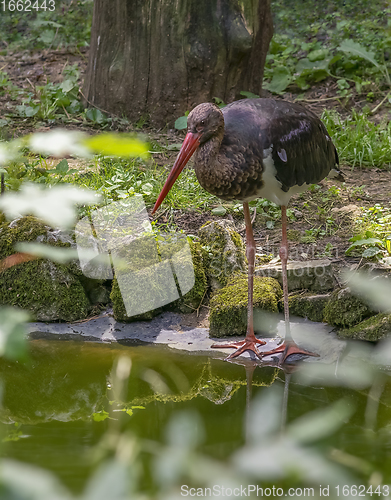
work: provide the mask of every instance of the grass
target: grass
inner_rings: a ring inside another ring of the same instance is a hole
[[[160,167],[154,161],[148,162],[138,159],[130,161],[120,160],[112,160],[105,158],[98,158],[90,170],[84,173],[76,175],[72,180],[77,185],[98,191],[103,195],[106,204],[119,199],[139,194],[143,196],[147,206],[152,207],[156,200],[164,184],[168,172]],[[168,205],[171,209],[180,209],[185,210],[189,208],[196,211],[206,211],[219,200],[207,192],[200,186],[192,169],[187,168],[182,173],[165,199],[163,210],[166,210]]]
[[[368,116],[363,113],[358,113],[353,110],[352,115],[346,118],[342,118],[338,113],[331,111],[325,111],[322,116],[322,120],[325,124],[331,136],[336,147],[342,164],[347,164],[353,168],[358,167],[376,166],[382,168],[391,166],[391,124],[386,122],[375,124],[369,120]]]

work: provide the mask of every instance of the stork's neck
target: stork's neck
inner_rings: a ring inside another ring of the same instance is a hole
[[[215,136],[199,146],[196,151],[194,156],[195,164],[195,168],[196,172],[199,170],[215,168],[218,160],[218,156],[220,151],[222,140],[222,135]]]
[[[209,140],[199,146],[195,153],[195,162],[194,166],[196,175],[199,182],[203,188],[212,194],[226,200],[236,199],[241,190],[240,185],[236,182],[236,178],[240,175],[240,169],[236,163],[233,155],[227,154],[227,147],[223,142],[224,131],[219,135],[215,135]]]

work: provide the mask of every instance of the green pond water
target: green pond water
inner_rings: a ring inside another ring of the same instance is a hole
[[[198,413],[205,428],[205,439],[200,449],[207,455],[223,460],[244,444],[243,427],[247,408],[257,398],[276,386],[284,387],[287,398],[286,408],[280,408],[288,423],[310,411],[324,408],[344,397],[354,409],[351,418],[333,434],[320,440],[318,446],[325,454],[334,448],[344,453],[343,457],[351,457],[354,473],[364,481],[371,472],[360,466],[364,462],[382,475],[382,483],[391,483],[391,396],[387,375],[381,386],[381,399],[377,408],[374,386],[351,388],[317,384],[303,385],[295,373],[289,375],[290,383],[286,384],[287,373],[275,366],[256,367],[252,374],[252,385],[248,383],[250,371],[243,366],[203,356],[175,351],[166,347],[87,343],[70,341],[32,340],[30,344],[30,360],[27,364],[0,361],[0,377],[3,387],[3,399],[1,411],[2,456],[37,465],[53,472],[74,493],[82,491],[93,468],[92,457],[112,421],[103,412],[111,410],[109,402],[117,399],[111,387],[113,366],[120,355],[129,356],[132,364],[126,392],[121,401],[116,400],[116,409],[133,410],[128,413],[121,412],[122,430],[131,432],[141,439],[164,442],[166,425],[177,411],[190,410]],[[368,393],[371,389],[370,399],[376,403],[368,411]]]

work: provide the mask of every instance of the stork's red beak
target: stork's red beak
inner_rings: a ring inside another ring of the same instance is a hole
[[[152,214],[156,212],[162,202],[167,195],[174,183],[185,166],[193,154],[196,149],[200,144],[199,140],[201,133],[196,133],[188,132],[185,138],[180,151],[173,166],[171,171],[161,192],[157,200],[153,209]]]

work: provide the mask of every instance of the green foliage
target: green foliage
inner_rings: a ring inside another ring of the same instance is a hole
[[[36,2],[32,0],[30,12],[25,9],[17,9],[13,10],[7,9],[1,11],[0,22],[0,48],[7,48],[7,50],[34,50],[83,47],[89,45],[92,15],[93,2],[89,0],[78,0],[74,2],[56,0],[49,7],[49,0]],[[54,3],[55,9],[51,9]],[[11,3],[16,5],[16,1]]]
[[[141,159],[137,159],[130,161],[118,160],[100,157],[98,161],[99,167],[85,173],[75,176],[73,182],[80,186],[95,190],[102,194],[106,203],[136,195],[142,195],[147,204],[153,205],[157,198],[163,186],[167,176],[167,171],[160,169],[155,163],[147,163]],[[172,188],[164,201],[163,210],[167,210],[167,207],[174,208],[186,209],[190,206],[196,210],[206,210],[210,204],[215,204],[219,200],[207,192],[200,186],[192,169],[185,169]]]
[[[187,117],[189,113],[188,111],[187,111],[184,116],[177,118],[174,125],[177,130],[180,130],[187,129]]]
[[[94,125],[101,126],[103,129],[110,121],[110,120],[106,115],[106,114],[96,108],[90,108],[86,110],[85,109],[84,116],[87,120],[92,122]]]
[[[349,240],[352,243],[346,251],[346,255],[358,254],[366,258],[373,258],[377,260],[391,256],[391,209],[388,207],[384,207],[377,203],[375,206],[364,209],[360,218],[356,223],[356,232],[358,233]]]
[[[364,113],[358,113],[353,110],[352,115],[343,119],[338,113],[325,110],[321,118],[328,130],[338,151],[339,156],[341,163],[345,163],[354,167],[376,166],[377,167],[388,167],[391,163],[391,123],[385,122],[378,124],[372,123]]]
[[[281,221],[281,207],[278,205],[264,198],[260,198],[253,201],[249,202],[249,206],[253,209],[256,209],[257,217],[264,219],[267,229],[272,229],[275,227],[275,223]],[[296,220],[293,210],[287,208],[287,214],[288,220],[292,222]],[[242,211],[242,204],[234,205],[234,209]]]
[[[270,45],[265,68],[265,88],[274,93],[283,93],[290,84],[295,84],[300,90],[306,90],[313,84],[332,76],[336,77],[340,93],[341,98],[350,95],[350,84],[354,84],[358,93],[370,93],[374,88],[372,82],[377,85],[390,85],[389,64],[385,62],[384,54],[388,51],[391,44],[391,37],[386,19],[391,9],[385,0],[377,0],[370,3],[365,0],[343,2],[338,0],[328,3],[305,0],[300,3],[274,0],[272,4],[275,26],[275,34]]]
[[[55,84],[48,82],[44,85],[35,86],[34,91],[27,91],[12,85],[8,80],[7,75],[3,76],[0,82],[0,89],[3,88],[3,93],[7,92],[11,99],[22,103],[15,106],[15,112],[9,115],[25,118],[32,118],[41,120],[68,119],[70,115],[80,114],[83,109],[79,99],[79,88],[78,83],[79,73],[77,65],[64,67],[63,74],[64,79],[61,83]]]

